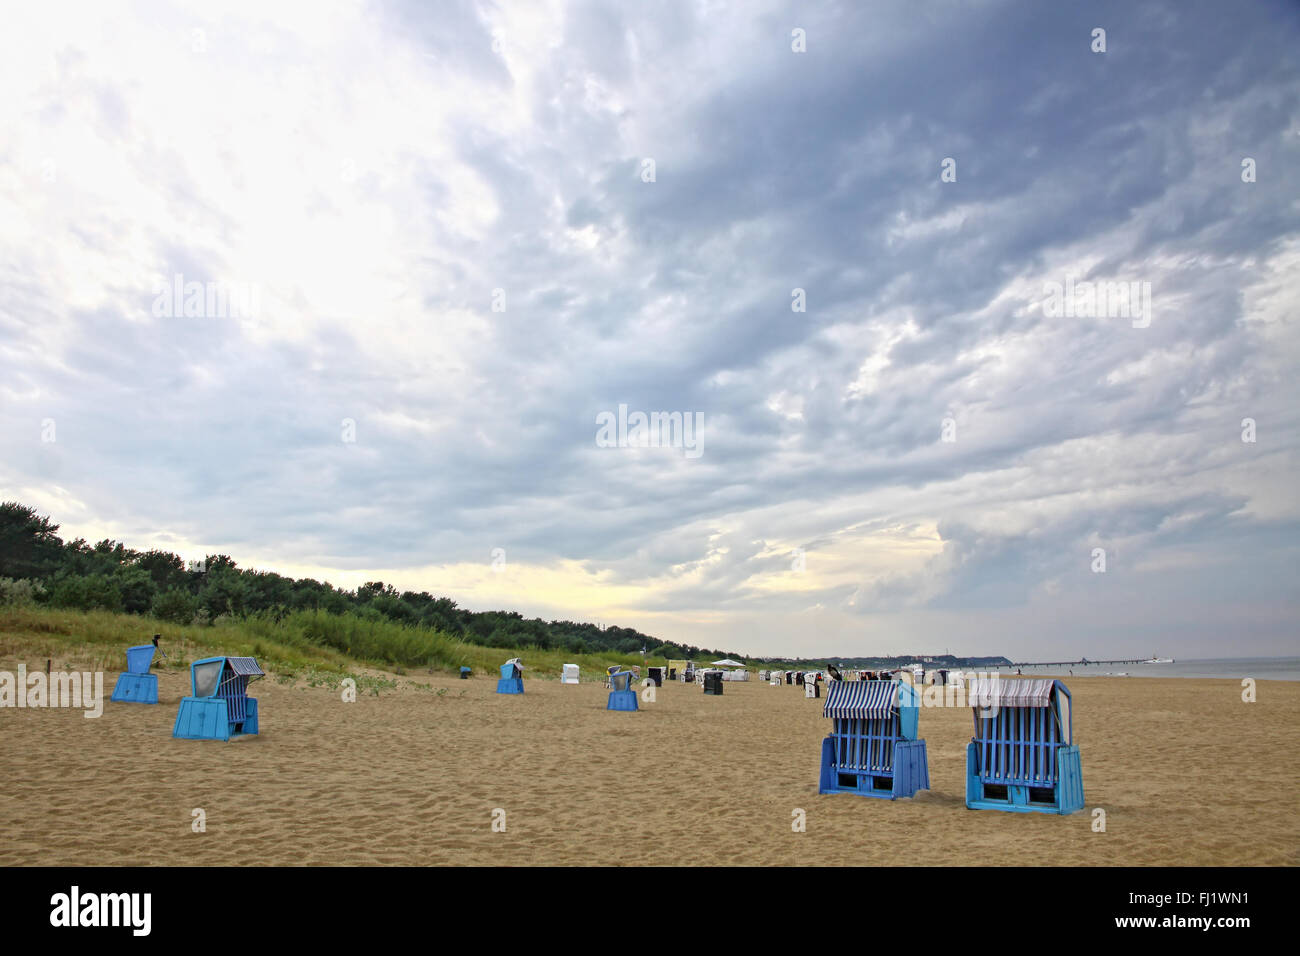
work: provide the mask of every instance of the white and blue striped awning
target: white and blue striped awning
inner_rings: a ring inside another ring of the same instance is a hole
[[[833,718],[885,718],[893,714],[898,702],[898,683],[891,680],[869,681],[832,681],[829,685],[823,716]]]
[[[974,679],[969,682],[968,702],[973,708],[986,709],[997,707],[1033,707],[1038,708],[1050,706],[1055,679],[1021,679],[1015,678],[1003,679],[995,677]]]
[[[237,675],[246,676],[264,676],[264,672],[253,657],[227,657],[229,663],[231,672]]]

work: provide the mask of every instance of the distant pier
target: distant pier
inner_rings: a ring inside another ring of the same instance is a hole
[[[994,668],[1005,667],[1014,667],[1018,668],[1031,667],[1065,667],[1122,664],[1140,664],[1152,662],[1150,658],[1142,659],[1126,659],[1094,660],[1086,659],[1071,661],[1045,662],[1018,662],[1007,665],[988,665]]]

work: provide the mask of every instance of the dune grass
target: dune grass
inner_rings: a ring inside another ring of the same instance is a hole
[[[511,657],[522,658],[526,676],[558,677],[564,663],[578,663],[584,680],[602,680],[606,666],[642,664],[641,656],[610,652],[583,654],[527,647],[491,648],[474,644],[425,628],[409,627],[385,620],[367,620],[351,614],[335,615],[317,611],[294,612],[278,619],[269,614],[220,619],[209,625],[179,625],[144,616],[102,611],[83,611],[29,605],[0,608],[0,660],[26,661],[30,667],[49,660],[53,669],[121,670],[125,663],[125,647],[149,642],[154,634],[161,634],[161,647],[168,658],[155,657],[154,669],[185,668],[195,659],[222,654],[255,657],[269,673],[331,684],[364,668],[399,674],[458,673],[460,666],[470,666],[476,676],[496,677],[498,667]],[[648,660],[649,665],[663,665],[665,661]]]

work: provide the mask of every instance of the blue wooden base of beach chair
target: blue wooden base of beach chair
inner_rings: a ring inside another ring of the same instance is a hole
[[[611,692],[608,699],[607,710],[614,711],[638,711],[638,701],[636,691],[630,690],[616,690]]]
[[[523,678],[500,678],[497,684],[496,693],[501,694],[524,694]]]
[[[231,737],[240,736],[255,735],[259,734],[258,705],[257,699],[250,697],[246,699],[247,703],[246,719],[242,722],[242,729],[237,732],[232,732]]]
[[[1077,746],[1060,747],[1057,751],[1057,778],[1054,784],[1042,787],[1012,784],[999,784],[985,780],[979,773],[977,744],[970,743],[967,752],[967,772],[966,805],[969,809],[988,809],[1015,812],[1036,812],[1067,815],[1082,809],[1084,804],[1080,751]]]
[[[258,711],[256,698],[246,698],[246,717],[241,721],[232,723],[226,701],[219,698],[203,698],[185,697],[181,701],[173,731],[173,737],[184,739],[203,739],[230,740],[238,737],[258,734]]]
[[[156,675],[132,673],[122,673],[117,680],[111,697],[111,701],[150,704],[158,704],[158,684]]]
[[[835,766],[834,736],[823,739],[819,793],[849,793],[892,800],[902,797],[913,797],[918,790],[929,790],[928,760],[925,740],[899,740],[894,744],[893,771],[850,770]]]
[[[903,741],[896,745],[895,754],[895,797],[911,797],[919,790],[930,790],[927,749],[925,739]]]

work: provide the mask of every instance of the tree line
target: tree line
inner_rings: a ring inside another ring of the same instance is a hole
[[[266,613],[278,615],[309,609],[369,619],[387,619],[406,626],[430,629],[477,644],[492,647],[527,647],[564,649],[575,653],[622,652],[672,658],[738,657],[733,653],[662,641],[634,629],[581,622],[529,619],[514,611],[472,611],[458,606],[453,599],[424,592],[401,591],[381,581],[367,583],[352,591],[310,578],[290,578],[274,572],[240,568],[229,555],[209,555],[192,570],[178,554],[159,550],[137,551],[109,538],[90,545],[83,537],[65,543],[58,535],[59,526],[30,507],[13,501],[0,504],[0,604],[29,601],[54,607],[133,613],[183,624],[210,624],[223,616],[238,617]]]

